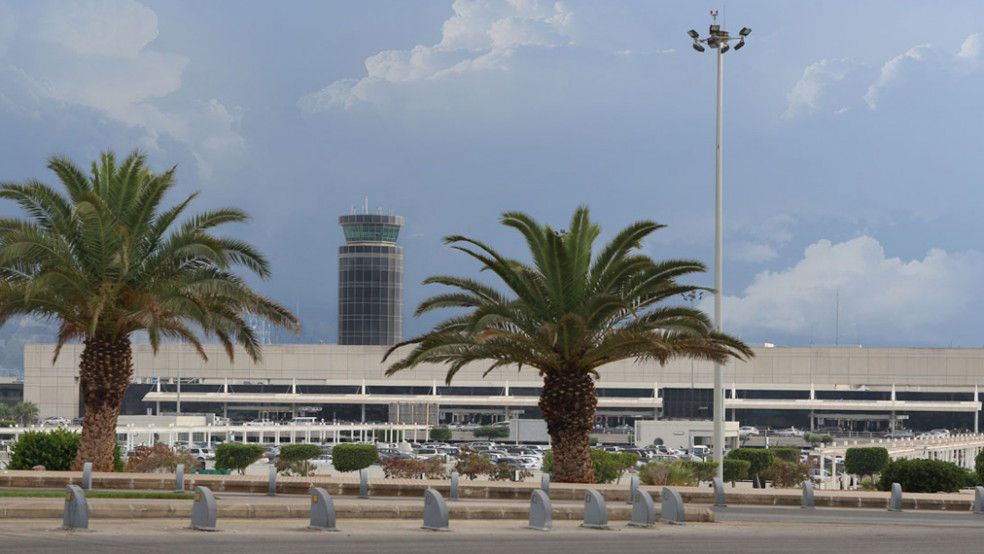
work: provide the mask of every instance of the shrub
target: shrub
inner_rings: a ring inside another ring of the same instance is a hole
[[[723,480],[733,484],[737,481],[745,480],[749,478],[749,471],[751,463],[746,460],[725,458],[723,461]]]
[[[448,477],[447,472],[442,462],[437,458],[432,458],[427,460],[409,459],[384,458],[381,462],[385,478],[392,478],[415,479],[423,476],[430,479],[443,479]]]
[[[800,459],[800,450],[795,448],[772,448],[771,451],[777,460],[794,463],[798,463]]]
[[[492,439],[501,438],[509,437],[510,428],[505,426],[482,426],[473,430],[473,434],[475,437]]]
[[[597,483],[611,483],[617,481],[624,472],[638,461],[638,457],[630,453],[610,453],[600,449],[591,449],[590,453],[595,477]],[[552,473],[554,459],[552,451],[548,451],[544,456],[542,472],[548,474]]]
[[[245,469],[263,456],[265,450],[261,445],[250,444],[224,443],[217,446],[215,453],[215,468],[219,470],[238,470],[240,474],[245,474]]]
[[[709,482],[716,476],[716,472],[718,465],[716,462],[681,461],[680,461],[679,464],[687,468],[692,474],[697,483],[702,482]]]
[[[432,428],[429,433],[429,438],[434,441],[438,441],[442,442],[450,440],[452,436],[452,431],[448,428]]]
[[[80,434],[63,429],[57,429],[50,431],[31,431],[23,433],[11,446],[11,456],[8,465],[8,469],[30,469],[36,466],[44,466],[47,470],[58,471],[67,471],[78,450]]]
[[[508,480],[513,481],[522,481],[527,478],[532,477],[533,473],[525,469],[521,470],[515,470],[505,463],[501,463],[493,466],[490,470],[486,472],[486,476],[493,481],[504,481]]]
[[[809,433],[804,433],[804,440],[811,444],[815,449],[820,443],[828,444],[833,441],[833,437],[829,434]]]
[[[768,449],[737,448],[728,453],[727,458],[739,460],[747,460],[750,464],[748,473],[756,482],[756,486],[759,486],[759,481],[769,469],[772,465],[775,459],[773,452]]]
[[[186,450],[173,450],[165,444],[158,443],[151,447],[144,446],[136,447],[126,463],[125,470],[131,472],[152,473],[175,472],[178,464],[184,464],[189,469],[193,467],[195,461],[192,455]]]
[[[881,472],[884,467],[889,463],[889,457],[887,449],[882,447],[867,447],[863,448],[851,448],[847,449],[844,460],[844,465],[846,473],[862,476],[871,476]]]
[[[296,462],[309,460],[318,457],[322,455],[322,450],[319,446],[312,444],[292,444],[281,447],[278,459],[288,462]]]
[[[338,471],[343,472],[357,471],[366,468],[370,466],[378,461],[378,453],[375,445],[352,444],[339,444],[332,449],[333,463],[334,468]]]
[[[0,419],[0,427],[14,427],[18,425],[18,422],[8,419]]]
[[[938,460],[920,459],[910,460],[900,459],[889,463],[882,469],[880,478],[877,485],[879,490],[886,491],[890,489],[893,482],[899,483],[905,492],[957,492],[964,484],[966,479],[964,470],[955,464]]]
[[[474,479],[479,475],[486,475],[493,470],[494,465],[489,459],[484,456],[480,455],[472,449],[464,446],[457,458],[455,469],[461,476],[466,476],[470,479]]]
[[[984,483],[984,449],[975,457],[975,471],[978,477],[978,480],[982,483]]]
[[[694,486],[698,483],[694,473],[694,468],[684,461],[655,461],[646,464],[641,467],[638,474],[641,483],[653,486]]]
[[[777,458],[767,472],[768,478],[772,480],[772,488],[787,488],[798,487],[805,481],[818,482],[809,476],[810,468],[808,464],[797,461],[792,462]]]

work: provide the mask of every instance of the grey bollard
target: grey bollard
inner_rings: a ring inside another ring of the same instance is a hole
[[[712,481],[714,493],[714,507],[726,507],[727,505],[725,501],[725,491],[724,484],[722,480],[718,478],[714,478]]]
[[[584,520],[581,526],[591,528],[608,529],[608,516],[605,501],[601,494],[594,490],[585,490]]]
[[[633,504],[635,495],[639,488],[639,480],[638,476],[633,475],[630,479],[629,490],[627,501],[628,504]]]
[[[336,516],[333,501],[328,493],[323,488],[313,488],[311,499],[310,522],[309,528],[327,531],[338,531],[336,527]]]
[[[632,512],[631,521],[627,524],[631,526],[648,527],[653,527],[655,523],[655,508],[654,503],[650,494],[643,490],[636,490],[633,497]]]
[[[217,508],[212,491],[208,487],[198,486],[195,489],[195,494],[192,509],[191,526],[193,529],[209,531],[216,531]]]
[[[900,483],[892,483],[891,492],[888,508],[889,511],[901,511],[902,497],[902,491]]]
[[[459,472],[452,472],[451,477],[451,481],[450,500],[455,501],[459,500]]]
[[[92,469],[93,465],[92,462],[85,462],[83,467],[82,484],[82,489],[87,491],[91,490],[92,474]]]
[[[544,473],[541,477],[541,490],[549,495],[550,474]]]
[[[175,493],[180,493],[184,492],[184,464],[178,464],[176,468],[175,479]]]
[[[363,468],[360,472],[360,487],[359,498],[369,498],[368,481],[368,470]]]
[[[62,529],[71,530],[88,530],[88,507],[84,492],[81,487],[74,485],[67,485],[64,505],[63,524]]]
[[[528,528],[541,531],[552,531],[552,505],[547,493],[542,490],[533,490],[531,494],[529,524]]]
[[[438,531],[450,531],[449,526],[449,513],[445,501],[437,491],[433,489],[425,489],[424,496],[423,529]]]
[[[268,496],[276,496],[277,467],[273,464],[269,469],[269,475]]]
[[[975,488],[975,495],[973,513],[978,514],[984,514],[984,487],[979,486]]]
[[[685,520],[685,515],[683,502],[679,493],[674,489],[670,487],[664,487],[662,492],[661,507],[661,521],[665,521],[674,524],[683,525]]]
[[[801,508],[806,509],[811,509],[815,508],[814,491],[814,487],[812,482],[808,481],[803,481],[802,503]]]

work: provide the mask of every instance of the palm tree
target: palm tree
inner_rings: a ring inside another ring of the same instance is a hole
[[[83,341],[79,376],[84,408],[84,424],[79,450],[71,468],[78,470],[88,460],[96,471],[112,471],[117,415],[133,369],[130,336],[144,330],[155,353],[164,339],[190,342],[203,358],[207,357],[196,333],[219,340],[232,359],[234,346],[239,344],[254,361],[262,355],[259,341],[244,317],[246,311],[297,333],[299,320],[286,309],[255,293],[232,268],[241,266],[265,279],[270,273],[267,260],[248,243],[210,234],[220,224],[247,221],[248,215],[235,208],[216,209],[188,217],[182,216],[197,192],[171,208],[162,206],[164,195],[175,186],[175,168],[156,175],[146,166],[145,157],[134,151],[119,165],[111,151],[93,163],[89,177],[69,160],[58,156],[50,157],[47,164],[64,186],[67,196],[38,181],[0,184],[0,197],[18,202],[27,217],[0,219],[0,325],[17,316],[30,315],[58,323],[55,360],[66,341]]]
[[[15,420],[20,422],[21,426],[26,426],[39,417],[39,409],[37,405],[29,401],[23,401],[14,406],[11,411],[12,415]]]
[[[460,236],[449,236],[444,241],[478,261],[484,270],[490,270],[509,289],[507,294],[471,279],[447,276],[433,276],[424,281],[458,289],[426,300],[416,309],[417,316],[439,308],[465,308],[467,313],[456,315],[436,325],[430,332],[389,348],[384,360],[402,346],[414,345],[410,352],[387,368],[387,375],[425,363],[447,364],[447,384],[465,365],[483,360],[490,363],[485,374],[504,366],[532,367],[544,379],[539,405],[554,447],[554,479],[561,482],[594,483],[589,441],[597,404],[594,382],[602,366],[623,359],[652,360],[662,365],[673,358],[693,358],[721,362],[730,357],[747,358],[754,354],[738,339],[713,331],[706,315],[692,308],[665,304],[669,300],[700,288],[676,282],[680,277],[705,270],[700,262],[684,260],[655,261],[637,252],[643,239],[663,226],[647,220],[634,223],[621,232],[593,258],[592,246],[601,229],[589,220],[588,209],[581,207],[574,213],[568,231],[557,232],[519,212],[504,213],[502,223],[519,231],[526,239],[533,262],[532,266],[504,257],[480,241]]]

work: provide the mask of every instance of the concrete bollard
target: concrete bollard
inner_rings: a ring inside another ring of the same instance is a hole
[[[452,472],[451,477],[451,481],[450,500],[455,501],[459,500],[459,472]]]
[[[714,493],[714,507],[726,507],[725,496],[725,490],[724,485],[722,480],[718,478],[714,478],[712,481]]]
[[[550,481],[550,475],[546,473],[541,475],[541,490],[549,495]]]
[[[589,489],[585,491],[584,518],[583,522],[580,526],[590,528],[605,529],[609,529],[607,509],[605,501],[601,494],[594,490]]]
[[[62,529],[71,530],[88,530],[88,507],[84,492],[81,487],[74,485],[67,485],[64,505],[63,522]]]
[[[175,493],[184,493],[184,464],[178,464],[176,468],[175,479]]]
[[[974,511],[975,514],[984,514],[984,487],[979,486],[975,488]]]
[[[631,521],[627,524],[631,526],[648,527],[653,527],[655,523],[655,510],[654,503],[650,494],[643,490],[636,490],[633,496],[632,512]]]
[[[268,496],[276,496],[277,469],[276,465],[271,465],[269,469],[269,473]]]
[[[902,491],[900,483],[892,483],[891,492],[888,508],[889,511],[901,511],[902,497]]]
[[[423,529],[437,531],[450,531],[449,526],[449,513],[445,501],[437,491],[433,489],[426,489],[424,493]]]
[[[212,531],[216,531],[217,508],[212,492],[208,487],[198,486],[195,489],[195,495],[192,508],[191,527],[197,530]]]
[[[320,488],[313,488],[311,499],[310,522],[309,528],[314,529],[328,531],[338,531],[336,527],[336,516],[332,499],[324,489]]]
[[[369,498],[368,479],[368,470],[363,468],[360,472],[360,487],[359,498]]]
[[[638,476],[634,475],[630,477],[629,490],[629,494],[626,502],[630,505],[634,503],[634,497],[639,488],[639,480]]]
[[[661,509],[661,521],[665,521],[674,524],[683,525],[685,521],[684,505],[680,494],[674,489],[670,487],[664,487],[662,492]]]
[[[89,491],[91,490],[92,474],[92,470],[93,466],[92,462],[85,462],[83,467],[82,484],[81,488],[84,490]]]
[[[815,508],[814,495],[814,488],[813,483],[809,481],[805,481],[803,484],[802,501],[801,508],[806,509],[811,509]]]
[[[552,505],[547,493],[542,490],[533,490],[531,494],[529,523],[528,528],[541,531],[552,531]]]

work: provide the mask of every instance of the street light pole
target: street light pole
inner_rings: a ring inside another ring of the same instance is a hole
[[[722,154],[723,132],[722,118],[723,110],[723,54],[731,48],[729,42],[738,38],[739,42],[733,47],[736,51],[744,47],[745,38],[750,34],[751,28],[742,28],[738,37],[732,37],[716,23],[717,11],[712,9],[711,14],[714,21],[710,26],[708,37],[702,40],[694,29],[687,32],[694,41],[693,48],[699,52],[705,51],[705,45],[716,50],[717,56],[716,127],[716,181],[715,238],[715,267],[714,330],[720,333],[722,329],[721,297],[723,292],[723,187],[723,161]],[[713,460],[718,463],[717,470],[717,477],[723,480],[724,432],[725,409],[724,404],[723,368],[720,363],[714,363],[713,416]]]

